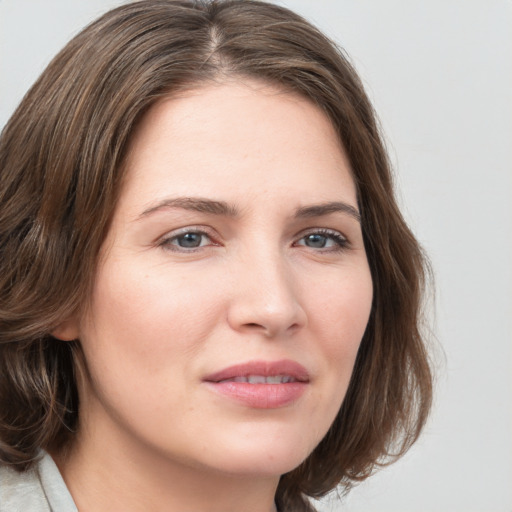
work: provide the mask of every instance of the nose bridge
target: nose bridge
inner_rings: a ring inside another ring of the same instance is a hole
[[[234,274],[234,285],[236,289],[230,310],[230,322],[235,329],[258,330],[268,336],[272,336],[289,331],[303,325],[306,319],[290,263],[283,251],[277,244],[272,244],[267,241],[250,250],[243,251],[239,256]]]

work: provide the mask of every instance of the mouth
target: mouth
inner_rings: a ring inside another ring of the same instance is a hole
[[[237,382],[253,384],[283,384],[293,382],[309,382],[309,373],[303,365],[291,360],[267,361],[261,361],[257,360],[231,366],[209,375],[204,380],[208,382]]]
[[[218,382],[241,382],[251,384],[286,384],[292,382],[298,382],[294,377],[287,375],[264,376],[262,375],[249,375],[247,376],[239,376],[222,380]]]
[[[228,367],[205,377],[204,382],[211,390],[227,399],[247,407],[258,409],[271,409],[280,408],[294,403],[302,396],[309,384],[309,375],[306,369],[298,363],[290,360],[272,361],[253,361]]]

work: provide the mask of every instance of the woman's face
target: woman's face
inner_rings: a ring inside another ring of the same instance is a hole
[[[77,326],[89,374],[81,389],[81,426],[90,441],[121,457],[144,452],[179,466],[239,474],[275,476],[291,470],[306,458],[326,433],[343,401],[372,303],[372,284],[358,217],[356,192],[347,158],[328,119],[317,107],[297,96],[257,82],[231,83],[200,88],[153,106],[134,135],[127,160],[127,178],[102,252],[89,309]]]

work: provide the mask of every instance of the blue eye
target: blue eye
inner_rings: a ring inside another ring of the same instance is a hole
[[[303,236],[296,244],[302,246],[314,249],[339,250],[348,246],[348,242],[345,237],[336,231],[324,230],[319,230]]]
[[[189,249],[191,250],[212,244],[210,237],[206,233],[199,231],[186,231],[179,234],[165,238],[162,242],[161,245],[172,250],[185,250]]]
[[[204,235],[199,233],[186,233],[175,238],[175,241],[178,246],[185,248],[195,248],[201,246]]]
[[[325,235],[317,234],[312,234],[305,237],[304,238],[304,245],[305,245],[312,248],[325,248],[328,243],[330,240]]]

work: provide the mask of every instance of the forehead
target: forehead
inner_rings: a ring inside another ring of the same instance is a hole
[[[240,194],[264,193],[276,199],[294,191],[309,194],[311,201],[326,201],[340,195],[355,202],[355,189],[348,160],[336,132],[326,115],[310,101],[277,87],[256,81],[243,81],[204,86],[163,100],[154,105],[143,118],[132,139],[127,158],[127,187],[120,201],[128,196],[138,202],[170,193],[181,196],[198,195],[226,200],[241,199]]]

